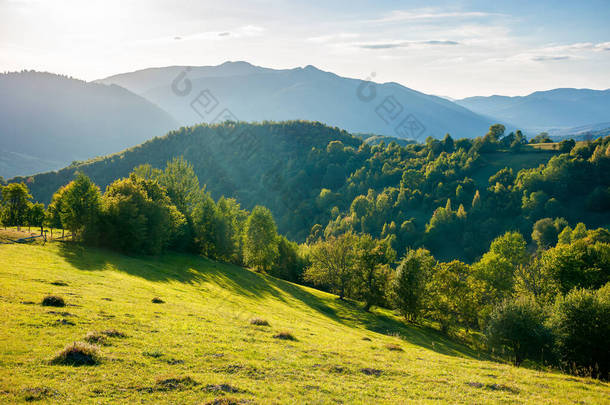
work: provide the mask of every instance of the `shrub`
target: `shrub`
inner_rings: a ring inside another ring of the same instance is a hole
[[[250,324],[260,326],[270,326],[269,322],[267,320],[260,318],[254,318],[250,320]]]
[[[54,357],[51,361],[52,364],[57,364],[78,366],[85,365],[94,365],[100,362],[99,350],[97,346],[82,342],[75,342],[68,345]]]
[[[291,333],[286,331],[282,331],[273,336],[274,338],[284,340],[290,340],[295,341],[297,340]]]
[[[24,395],[24,399],[26,402],[30,402],[43,400],[49,398],[47,397],[52,397],[59,396],[59,393],[55,390],[51,388],[45,387],[31,387],[25,388],[22,391]]]
[[[564,298],[558,297],[551,322],[556,338],[556,350],[562,365],[572,373],[592,376],[608,380],[610,368],[610,352],[608,348],[608,338],[610,334],[610,283],[597,291],[582,289],[575,289]]]
[[[66,305],[64,300],[62,297],[54,295],[48,295],[43,298],[42,303],[43,306],[64,307]]]
[[[127,335],[115,329],[109,329],[105,330],[100,332],[100,333],[106,336],[110,337],[123,338]]]
[[[542,310],[532,299],[525,297],[506,300],[495,308],[492,312],[485,332],[492,347],[503,348],[508,347],[514,356],[514,362],[518,367],[525,358],[544,361],[544,352],[549,353],[552,342],[552,336],[550,330],[545,325],[545,316]]]
[[[184,376],[180,377],[176,376],[170,376],[168,377],[160,377],[156,379],[156,389],[162,391],[171,390],[186,389],[200,384],[189,376]]]
[[[88,332],[84,338],[83,340],[91,344],[105,345],[108,343],[107,340],[107,336],[99,332]]]

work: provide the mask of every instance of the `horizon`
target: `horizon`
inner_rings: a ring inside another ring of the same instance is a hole
[[[318,1],[305,4],[288,4],[280,0],[236,1],[220,6],[210,2],[191,4],[186,10],[165,1],[120,3],[116,1],[81,4],[73,0],[64,0],[59,6],[34,0],[0,0],[0,71],[36,70],[65,75],[87,81],[92,81],[118,74],[155,67],[178,66],[214,66],[232,60],[275,69],[287,69],[312,65],[344,77],[365,79],[375,72],[375,82],[394,82],[423,93],[458,99],[476,96],[519,96],[557,88],[584,88],[602,90],[610,88],[607,73],[610,69],[610,35],[605,25],[610,16],[610,7],[602,1],[592,1],[585,5],[546,1],[533,4],[509,2],[489,5],[482,1],[438,2],[432,7],[423,1],[395,2],[383,1],[374,7],[358,1],[346,13],[342,2],[329,5]]]
[[[115,73],[104,77],[88,80],[68,74],[60,73],[49,71],[30,69],[26,69],[2,72],[3,74],[18,73],[22,71],[33,71],[39,73],[44,73],[69,77],[69,78],[83,81],[87,83],[93,83],[117,76],[139,72],[146,70],[155,69],[175,68],[177,67],[184,68],[188,67],[193,68],[216,67],[232,63],[246,63],[252,66],[275,70],[285,70],[304,69],[310,66],[318,70],[328,73],[336,74],[338,73],[322,69],[314,65],[310,65],[281,68],[273,68],[257,65],[248,61],[242,60],[228,60],[216,65],[181,65],[151,66],[129,71]],[[509,96],[505,94],[490,94],[486,96],[474,95],[457,99],[443,94],[438,94],[426,93],[426,94],[446,99],[450,101],[458,101],[462,99],[478,97],[525,97],[538,92],[545,92],[555,90],[580,90],[609,91],[610,87],[604,88],[569,87],[554,87],[556,88],[535,89],[523,94],[518,94]],[[379,84],[397,83],[402,86],[407,87],[401,83],[393,81],[389,81],[383,82],[370,79],[371,82]],[[363,79],[352,77],[338,75],[344,78],[351,79],[361,80]],[[419,89],[411,88],[409,89],[419,91]]]

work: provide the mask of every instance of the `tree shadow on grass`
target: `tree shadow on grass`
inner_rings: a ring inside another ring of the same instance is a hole
[[[60,255],[75,268],[85,271],[94,271],[115,270],[156,282],[167,282],[174,281],[195,285],[210,283],[230,293],[257,300],[272,298],[293,306],[301,303],[333,321],[347,326],[366,329],[377,333],[398,337],[412,344],[446,355],[471,358],[481,358],[480,354],[459,343],[452,340],[435,329],[422,326],[408,325],[394,317],[379,312],[373,313],[364,311],[359,303],[348,300],[340,300],[332,295],[314,295],[305,288],[270,276],[261,274],[236,266],[217,262],[201,257],[187,254],[171,253],[155,257],[147,256],[128,256],[108,250],[86,247],[73,243],[61,243],[58,250]]]

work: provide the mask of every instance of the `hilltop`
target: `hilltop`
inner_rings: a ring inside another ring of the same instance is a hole
[[[0,402],[11,403],[41,399],[52,402],[107,403],[142,401],[158,403],[395,403],[407,400],[424,403],[439,401],[455,403],[603,403],[610,394],[609,385],[598,381],[500,364],[483,354],[452,341],[425,327],[407,326],[389,311],[375,309],[372,314],[363,312],[358,305],[339,301],[336,296],[195,256],[171,254],[153,258],[124,256],[103,250],[87,249],[67,243],[52,243],[45,246],[4,245],[0,246],[0,309],[2,324],[0,339],[6,348],[0,353]],[[116,332],[100,346],[101,361],[96,365],[78,367],[48,364],[50,359],[67,344],[82,340],[88,332],[110,330]],[[43,307],[39,304],[46,294],[56,294],[67,300],[64,308]],[[272,337],[282,331],[290,332],[296,340],[283,340]],[[268,321],[269,326],[251,325],[250,320],[256,317]],[[164,303],[150,304],[153,297],[159,297]]]
[[[319,121],[331,126],[338,126],[350,132],[367,132],[383,135],[422,140],[429,136],[441,138],[447,133],[460,137],[474,137],[488,128],[492,124],[491,120],[443,98],[419,92],[394,82],[376,83],[373,73],[369,78],[356,79],[343,77],[317,68],[311,65],[289,69],[270,69],[239,61],[226,63],[216,66],[172,66],[146,69],[117,75],[98,80],[99,83],[120,85],[142,96],[167,111],[183,125],[219,122],[227,118],[244,121],[285,120],[304,120]],[[406,125],[400,125],[407,117],[411,117]]]

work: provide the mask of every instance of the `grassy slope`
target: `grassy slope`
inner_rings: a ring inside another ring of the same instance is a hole
[[[259,403],[398,403],[406,401],[468,403],[494,402],[569,403],[603,403],[610,395],[608,384],[555,373],[540,372],[477,359],[477,354],[429,330],[405,326],[389,313],[366,314],[351,304],[339,302],[335,296],[256,274],[238,267],[220,264],[192,256],[173,254],[153,259],[123,256],[110,252],[53,243],[45,246],[0,245],[0,402],[11,403],[24,400],[27,388],[47,387],[58,395],[47,400],[78,403],[144,402],[149,403],[204,403],[218,397],[252,400]],[[127,334],[126,338],[111,338],[111,345],[101,347],[103,359],[101,365],[76,367],[47,364],[48,360],[68,343],[82,339],[87,331],[115,328]],[[155,389],[155,378],[170,375],[189,376],[201,384],[189,388],[165,391]],[[39,304],[44,294],[61,294],[69,304],[64,308],[43,307]],[[243,392],[227,394],[206,391],[206,385],[224,383],[239,388]],[[284,330],[292,332],[299,341],[292,342],[273,339],[273,334]],[[270,321],[271,327],[253,326],[247,321],[256,315]],[[360,370],[367,367],[382,370],[381,376],[366,375]],[[405,351],[390,351],[384,345],[399,344]],[[165,300],[166,304],[151,304],[155,295]],[[75,323],[67,325],[56,322],[62,318]],[[64,286],[51,284],[58,281],[68,284]]]
[[[504,152],[481,154],[482,166],[473,173],[473,179],[478,186],[482,188],[489,186],[488,179],[500,170],[506,167],[512,168],[515,175],[522,169],[534,168],[546,163],[552,157],[557,153],[549,151],[541,151],[539,152],[532,152],[510,153]]]

